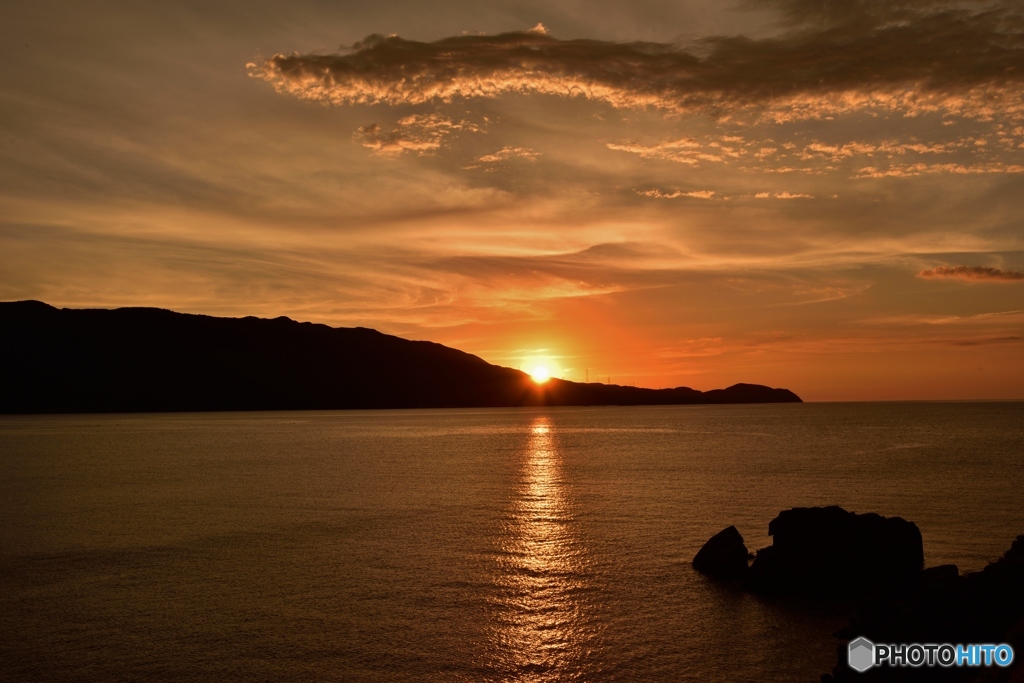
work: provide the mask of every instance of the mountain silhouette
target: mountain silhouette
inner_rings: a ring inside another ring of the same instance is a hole
[[[365,328],[339,328],[288,319],[224,318],[179,313],[155,308],[59,309],[38,301],[0,302],[0,413],[151,412],[244,410],[346,409],[530,406],[537,405],[624,405],[801,402],[791,391],[744,383],[705,393],[684,387],[658,390],[553,379],[539,386],[524,372],[490,364],[476,356],[431,342],[407,340]]]

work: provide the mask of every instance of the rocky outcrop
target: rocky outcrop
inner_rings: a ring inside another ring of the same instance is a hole
[[[842,641],[838,648],[838,662],[831,675],[821,676],[824,683],[843,683],[849,681],[1024,681],[1024,663],[1018,660],[1012,668],[939,667],[903,668],[875,667],[862,674],[851,669],[847,662],[847,643],[862,636],[874,643],[895,644],[920,643],[982,644],[987,643],[1009,643],[1019,657],[1024,651],[1024,535],[1018,537],[1004,556],[981,571],[960,576],[955,565],[943,565],[922,571],[914,579],[903,586],[869,595],[862,603],[849,626],[836,633]]]
[[[777,594],[799,594],[851,598],[881,587],[898,585],[915,577],[923,568],[923,546],[920,532],[915,524],[898,517],[888,518],[875,514],[857,514],[836,506],[813,508],[795,508],[781,512],[769,525],[769,535],[773,536],[773,545],[758,551],[752,565],[748,567],[748,553],[742,537],[734,526],[728,527],[707,541],[691,563],[697,571],[714,578],[740,579],[750,591]]]
[[[740,578],[748,589],[759,593],[808,595],[831,599],[852,599],[844,608],[856,605],[857,611],[849,626],[838,632],[838,662],[832,673],[821,676],[822,683],[948,681],[954,683],[1024,683],[1024,553],[1024,535],[1017,537],[1007,554],[981,571],[961,576],[955,564],[923,569],[922,537],[916,525],[899,517],[886,518],[876,514],[856,514],[834,506],[819,508],[794,508],[780,513],[768,526],[774,544],[759,551],[748,569],[746,548],[736,527],[727,528],[710,539],[693,560],[693,568],[715,578]],[[894,644],[1009,644],[1018,655],[1013,667],[872,667],[862,674],[848,666],[848,648],[862,638],[871,643]]]
[[[730,579],[741,579],[746,576],[748,569],[748,552],[741,535],[735,526],[730,526],[708,540],[693,559],[692,566],[698,571],[713,578]]]
[[[769,525],[769,535],[773,536],[773,545],[759,550],[747,576],[746,584],[752,591],[777,594],[805,594],[840,597],[854,597],[867,591],[908,581],[917,575],[923,567],[923,546],[920,532],[915,524],[898,517],[888,518],[875,514],[856,514],[835,506],[816,508],[795,508],[781,512]]]

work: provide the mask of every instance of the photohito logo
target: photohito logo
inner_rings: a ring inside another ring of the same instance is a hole
[[[859,672],[863,672],[874,666],[906,667],[935,666],[947,667],[956,666],[991,666],[1008,667],[1013,663],[1014,655],[1012,647],[1006,644],[982,644],[962,645],[940,644],[876,644],[863,637],[859,637],[848,644],[848,663],[851,668]]]
[[[850,667],[859,672],[863,672],[870,668],[874,663],[874,644],[865,638],[860,637],[850,643],[848,649],[848,660]]]

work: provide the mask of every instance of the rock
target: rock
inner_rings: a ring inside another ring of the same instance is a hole
[[[956,585],[960,578],[959,570],[957,566],[952,564],[946,564],[924,569],[915,580],[915,584],[918,590],[922,592],[948,591]]]
[[[743,539],[735,526],[730,526],[708,540],[693,559],[692,565],[697,571],[714,578],[736,579],[743,578],[748,572],[748,552]]]
[[[970,681],[982,680],[995,682],[1024,680],[1024,669],[1017,662],[1011,669],[966,667],[874,668],[866,674],[855,673],[847,664],[848,642],[863,636],[874,643],[896,644],[915,643],[1009,643],[1017,653],[1024,651],[1024,536],[1018,536],[1007,554],[981,571],[961,576],[953,564],[934,567],[920,572],[911,582],[897,589],[869,596],[860,605],[851,623],[836,634],[843,641],[837,646],[838,660],[832,674],[823,676],[822,680],[837,683],[857,682],[866,680],[895,682]]]
[[[855,597],[878,587],[895,585],[913,579],[923,568],[923,546],[920,532],[915,524],[898,517],[886,518],[876,514],[856,514],[835,506],[819,508],[796,508],[782,512],[769,524],[769,535],[773,536],[773,545],[758,551],[747,577],[747,586],[752,590],[765,593],[807,594],[840,598]]]

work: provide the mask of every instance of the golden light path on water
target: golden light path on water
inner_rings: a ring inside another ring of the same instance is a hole
[[[570,490],[563,478],[561,457],[556,447],[550,418],[539,416],[533,421],[517,485],[503,523],[497,577],[498,591],[492,648],[495,667],[510,679],[533,682],[574,680],[582,677],[589,651],[588,644],[592,637],[585,608],[586,577],[586,555],[574,519]]]

